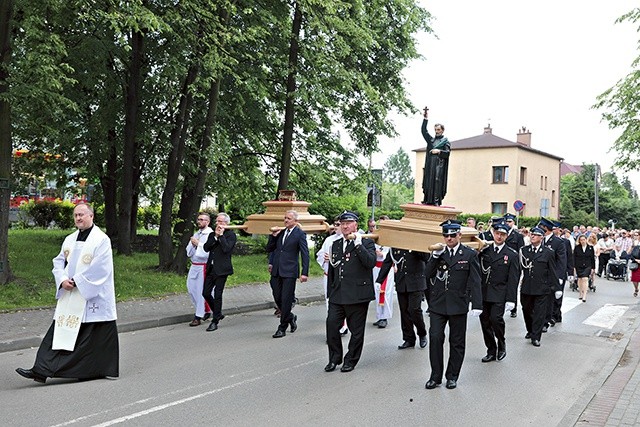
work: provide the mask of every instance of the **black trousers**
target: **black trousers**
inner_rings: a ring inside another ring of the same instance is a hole
[[[553,304],[551,316],[556,321],[562,321],[562,315],[561,308],[563,300],[566,280],[564,280],[563,283],[561,290],[562,290],[563,294],[561,297],[556,299],[554,294],[551,298],[553,298]]]
[[[542,333],[542,329],[545,321],[545,317],[548,310],[548,294],[538,295],[530,295],[521,293],[521,303],[527,332],[531,334],[531,339],[540,340]]]
[[[479,317],[484,340],[487,350],[487,354],[497,355],[498,348],[503,352],[506,347],[505,340],[505,322],[503,317],[505,308],[505,302],[491,302],[483,301],[483,310]]]
[[[329,356],[329,361],[338,364],[344,362],[345,365],[356,366],[360,358],[364,344],[364,335],[369,302],[354,304],[336,304],[329,302],[329,307],[326,322],[326,331]],[[345,319],[351,335],[348,346],[348,350],[343,359],[343,349],[340,331],[344,323]]]
[[[291,320],[293,319],[292,308],[295,297],[295,289],[297,278],[295,277],[288,277],[272,276],[270,282],[273,297],[276,305],[281,310],[279,329],[286,330]]]
[[[414,292],[397,292],[397,297],[400,311],[403,340],[415,344],[416,340],[416,332],[414,332],[414,325],[418,336],[423,337],[427,334],[421,306],[422,299],[424,295],[424,291],[416,291]]]
[[[610,253],[601,253],[598,258],[599,258],[599,263],[598,270],[597,274],[600,276],[604,273],[606,273],[606,267],[608,262],[610,258]]]
[[[467,313],[456,315],[446,315],[430,312],[430,322],[429,335],[430,341],[429,348],[429,352],[431,368],[431,374],[430,379],[438,383],[442,381],[444,365],[444,355],[445,327],[448,322],[449,326],[449,358],[445,377],[449,380],[457,380],[459,376],[465,353],[466,339]]]
[[[212,309],[212,321],[217,324],[222,317],[222,296],[228,275],[222,276],[207,276],[203,288],[203,297]]]

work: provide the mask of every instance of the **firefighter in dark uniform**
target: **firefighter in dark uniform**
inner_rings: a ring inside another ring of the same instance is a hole
[[[510,228],[505,221],[493,223],[493,243],[481,250],[479,255],[482,278],[483,310],[480,319],[484,341],[488,352],[481,362],[489,362],[506,358],[505,325],[503,317],[505,313],[510,311],[515,305],[520,274],[518,253],[505,243]]]
[[[523,315],[527,331],[525,338],[530,339],[534,346],[539,347],[548,306],[547,302],[552,292],[556,289],[558,282],[556,271],[555,256],[554,251],[543,244],[544,231],[539,227],[533,227],[530,231],[531,244],[521,248],[519,256],[523,277],[520,295]]]
[[[562,236],[562,228],[560,222],[554,221],[554,235],[560,239],[565,244],[566,260],[566,276],[565,283],[570,283],[573,281],[574,267],[574,263],[573,248],[570,241]],[[557,323],[562,323],[562,315],[561,308],[563,300],[563,295],[555,299],[554,304],[550,325],[552,327]]]
[[[505,243],[514,250],[518,253],[521,248],[525,245],[524,237],[522,235],[517,229],[515,221],[516,221],[516,216],[510,213],[504,214],[504,220],[507,224],[509,228],[509,232],[506,239]],[[517,317],[517,301],[515,301],[516,304],[510,312],[510,316],[513,318]]]
[[[333,371],[344,361],[341,372],[350,372],[354,369],[360,358],[364,343],[364,336],[367,313],[369,304],[375,297],[373,282],[373,271],[376,261],[375,245],[373,241],[363,237],[357,232],[358,222],[358,217],[355,213],[345,211],[339,218],[343,237],[333,242],[329,259],[330,266],[328,272],[327,290],[329,303],[326,325],[327,342],[329,353],[329,362],[324,368],[327,373]],[[340,331],[345,320],[351,335],[347,352],[344,356]],[[348,239],[349,234],[356,237],[352,240]]]
[[[545,233],[543,244],[553,250],[555,255],[555,272],[558,280],[554,289],[550,290],[550,296],[548,302],[548,307],[543,328],[543,332],[547,332],[548,327],[555,324],[555,319],[553,315],[555,308],[557,304],[556,300],[560,300],[563,296],[564,284],[567,278],[567,262],[568,256],[564,240],[554,235],[553,230],[557,226],[554,222],[542,217],[538,225]]]
[[[414,348],[416,341],[416,332],[419,339],[419,344],[422,349],[427,346],[427,334],[421,304],[427,282],[426,277],[426,265],[429,255],[422,252],[395,248],[391,248],[388,253],[382,265],[376,281],[382,284],[392,268],[394,272],[395,287],[400,311],[403,342],[397,349]]]
[[[431,375],[425,386],[429,390],[441,385],[444,367],[444,356],[445,326],[449,323],[449,360],[445,374],[447,388],[452,389],[456,387],[465,352],[467,317],[470,301],[473,316],[478,316],[482,310],[482,296],[479,261],[476,251],[460,243],[460,221],[449,220],[440,224],[445,243],[443,248],[432,252],[431,256],[427,264],[427,294],[430,317],[429,338],[429,352],[431,368]]]
[[[493,224],[504,220],[502,216],[492,216],[488,222],[487,227],[485,231],[479,234],[479,238],[488,242],[493,240],[492,227]]]

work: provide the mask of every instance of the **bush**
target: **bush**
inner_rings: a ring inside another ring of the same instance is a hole
[[[61,229],[70,229],[74,227],[75,223],[73,213],[75,206],[77,206],[72,203],[67,201],[61,202],[55,202],[57,205],[57,209],[55,221],[56,225]]]
[[[37,202],[32,200],[27,203],[20,206],[20,209],[26,212],[31,218],[37,227],[48,228],[50,224],[58,218],[58,211],[57,202],[49,201],[39,201]]]

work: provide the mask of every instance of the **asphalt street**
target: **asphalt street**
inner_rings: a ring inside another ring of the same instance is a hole
[[[1,353],[0,418],[4,425],[18,426],[161,425],[349,425],[386,426],[394,423],[443,426],[456,425],[484,426],[495,425],[526,426],[572,425],[619,360],[624,349],[621,338],[629,335],[636,326],[639,309],[630,282],[609,282],[599,279],[597,292],[589,294],[587,303],[578,302],[576,293],[566,292],[564,321],[543,335],[541,348],[535,348],[524,338],[525,330],[521,312],[516,319],[507,318],[507,358],[500,362],[480,363],[485,351],[478,319],[468,317],[467,354],[456,390],[425,389],[424,385],[430,374],[428,349],[396,349],[402,341],[397,306],[387,329],[378,329],[371,324],[376,318],[371,304],[362,359],[354,371],[325,373],[322,369],[328,360],[324,330],[325,306],[320,303],[297,306],[299,330],[280,339],[271,338],[278,324],[271,309],[226,316],[216,332],[205,332],[205,327],[190,328],[184,323],[120,334],[121,358],[121,375],[120,379],[79,382],[73,380],[51,379],[44,385],[24,380],[12,371],[17,367],[30,367],[37,352],[35,348]]]

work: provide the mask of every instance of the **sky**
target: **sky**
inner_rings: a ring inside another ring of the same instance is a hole
[[[609,149],[622,130],[610,130],[606,122],[601,122],[601,112],[591,109],[598,95],[614,85],[632,70],[631,63],[640,53],[637,48],[640,35],[633,24],[627,22],[615,24],[616,19],[635,6],[627,0],[548,0],[526,1],[502,0],[422,0],[420,4],[434,16],[431,25],[436,35],[419,34],[419,51],[424,58],[412,62],[405,73],[406,86],[411,102],[420,109],[429,106],[430,131],[436,122],[446,125],[445,135],[452,141],[482,134],[484,127],[490,124],[494,135],[513,141],[519,129],[524,126],[531,132],[532,147],[563,158],[569,164],[600,163],[603,172],[611,170],[617,154]],[[399,136],[392,139],[380,138],[380,150],[372,159],[372,168],[382,168],[387,158],[402,146],[409,154],[413,166],[415,155],[412,150],[426,146],[420,132],[422,117],[421,113],[409,117],[392,115]],[[640,173],[628,173],[629,178],[636,189],[640,189]]]

